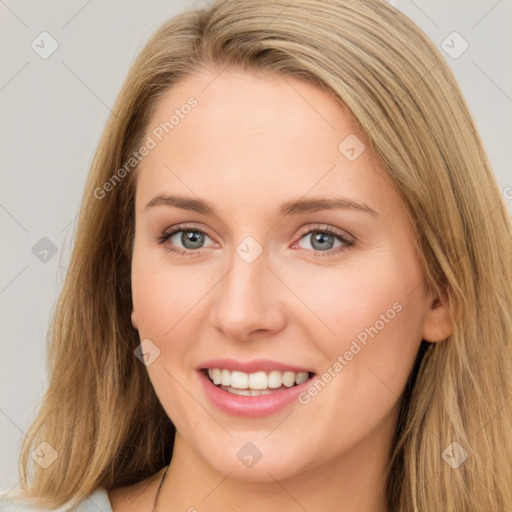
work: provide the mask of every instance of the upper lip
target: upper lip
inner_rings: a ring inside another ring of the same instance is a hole
[[[226,369],[232,371],[241,371],[249,374],[261,371],[269,372],[274,370],[283,372],[288,371],[292,371],[296,373],[303,372],[314,373],[311,369],[305,368],[290,364],[266,359],[257,359],[249,361],[241,361],[224,358],[205,361],[198,366],[197,370],[209,369],[213,368]]]

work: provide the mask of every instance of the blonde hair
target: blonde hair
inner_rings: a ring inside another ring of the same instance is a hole
[[[101,199],[97,192],[142,144],[152,113],[169,88],[205,67],[219,71],[228,68],[258,73],[275,72],[312,81],[334,97],[361,129],[401,198],[417,232],[417,245],[429,285],[446,292],[455,323],[455,332],[439,344],[424,343],[401,401],[401,411],[390,456],[387,505],[391,511],[433,512],[496,511],[512,506],[511,391],[512,225],[476,127],[457,83],[439,51],[411,20],[383,1],[356,0],[223,0],[182,13],[165,23],[148,42],[131,67],[97,149],[85,189],[71,261],[49,334],[48,363],[51,381],[21,451],[20,470],[23,497],[52,507],[83,498],[101,486],[108,489],[137,482],[161,469],[171,458],[175,430],[156,397],[145,367],[133,354],[140,341],[130,321],[131,303],[130,274],[134,221],[135,171],[129,172]],[[59,453],[54,463],[44,470],[35,463],[29,479],[30,451],[45,440]],[[456,441],[469,456],[457,469],[444,462],[442,452]]]

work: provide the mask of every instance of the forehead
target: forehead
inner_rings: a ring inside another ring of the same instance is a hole
[[[137,188],[138,202],[151,200],[151,194],[166,191],[198,196],[214,204],[228,200],[241,206],[269,204],[306,195],[350,194],[354,197],[372,199],[376,205],[383,202],[385,179],[359,128],[335,99],[319,87],[302,79],[274,74],[259,75],[228,71],[217,73],[206,70],[179,83],[169,91],[159,104],[149,124],[146,135],[154,140],[155,146],[141,162]],[[380,188],[380,196],[374,192]]]

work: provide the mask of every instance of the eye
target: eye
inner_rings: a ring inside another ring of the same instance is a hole
[[[203,230],[197,227],[188,225],[179,225],[165,231],[157,237],[157,243],[162,244],[168,241],[172,244],[165,248],[170,252],[185,255],[199,255],[198,250],[202,248],[205,240],[205,237],[210,238]],[[184,249],[176,248],[176,244],[182,244],[183,248]]]
[[[169,241],[170,243],[166,250],[170,252],[182,255],[199,256],[205,242],[205,238],[210,238],[204,230],[192,225],[179,225],[162,232],[156,239],[157,243],[163,244]],[[346,250],[355,245],[355,240],[349,237],[345,234],[325,225],[317,225],[319,226],[309,227],[308,231],[303,231],[299,241],[309,237],[312,250],[315,257],[323,257],[332,255]],[[184,248],[176,247],[179,243]]]
[[[355,241],[344,234],[325,225],[320,225],[313,228],[310,227],[305,233],[303,233],[300,240],[309,238],[310,242],[309,243],[313,250],[313,255],[316,257],[323,257],[332,255],[346,250],[355,245]],[[335,245],[337,241],[339,245]]]

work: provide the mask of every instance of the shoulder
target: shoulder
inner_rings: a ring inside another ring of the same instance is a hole
[[[18,497],[15,491],[5,492],[0,492],[0,508],[1,512],[98,512],[98,510],[105,512],[113,512],[106,489],[101,487],[75,505],[67,504],[55,509],[51,509],[45,508],[35,502],[31,502]]]
[[[91,494],[76,504],[67,504],[55,509],[45,508],[35,502],[30,502],[19,497],[16,490],[5,492],[0,491],[0,512],[7,512],[121,512],[140,512],[140,510],[149,510],[152,504],[165,468],[151,476],[130,486],[116,488],[108,490],[103,487],[99,487]]]

